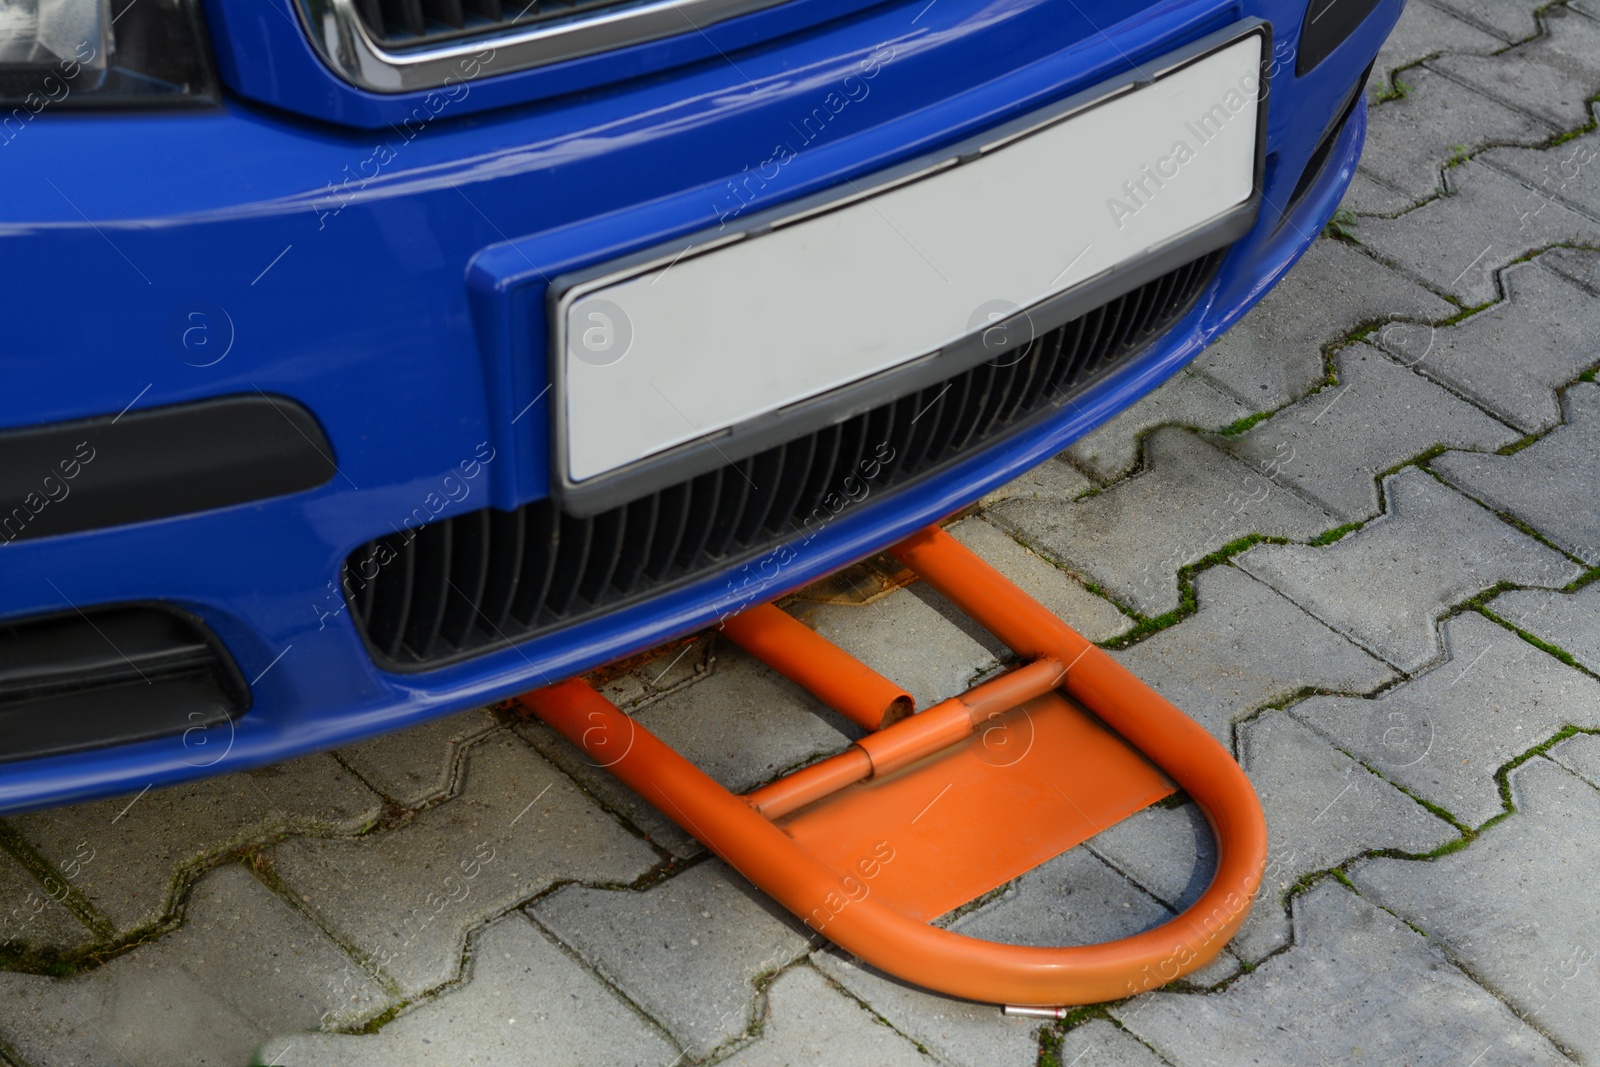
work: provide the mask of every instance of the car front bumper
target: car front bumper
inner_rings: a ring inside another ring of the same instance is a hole
[[[373,131],[319,123],[232,97],[210,112],[49,114],[14,132],[3,148],[1,246],[10,265],[2,428],[29,426],[236,394],[293,397],[318,419],[332,445],[338,473],[318,489],[177,517],[0,544],[0,620],[113,603],[164,601],[203,619],[235,659],[254,703],[237,721],[173,737],[0,764],[0,812],[58,804],[264,764],[342,744],[543,685],[713,623],[753,594],[719,572],[601,617],[435,670],[398,675],[376,667],[344,603],[337,578],[344,558],[428,501],[448,497],[438,515],[520,505],[550,492],[542,357],[505,359],[508,319],[473,267],[487,250],[553,248],[560,258],[526,264],[536,276],[604,262],[703,229],[729,208],[763,210],[861,179],[1044,106],[1253,15],[1270,21],[1280,47],[1294,43],[1305,8],[1293,3],[1162,2],[1090,33],[1052,0],[920,0],[881,6],[769,43],[605,89],[469,114],[470,82]],[[852,562],[969,503],[1060,450],[1157,386],[1239,318],[1307,249],[1340,200],[1360,154],[1366,112],[1359,102],[1291,206],[1308,162],[1398,17],[1400,2],[1384,2],[1318,67],[1297,78],[1292,61],[1273,64],[1260,213],[1253,229],[1232,247],[1210,287],[1178,325],[1049,418],[909,487],[848,506],[756,590],[767,600]],[[772,157],[773,146],[873,55],[887,56],[866,92],[833,111],[823,132],[745,203],[733,181]],[[440,489],[445,474],[488,455],[463,495]],[[183,331],[204,324],[203,351]]]

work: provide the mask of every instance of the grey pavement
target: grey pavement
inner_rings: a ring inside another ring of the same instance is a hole
[[[1452,161],[1494,146],[1542,144],[1558,132],[1556,128],[1422,66],[1401,74],[1407,93],[1374,112],[1360,171],[1397,195],[1388,212],[1417,204],[1438,194],[1442,169]]]
[[[1295,716],[1402,787],[1446,811],[1468,826],[1478,827],[1502,810],[1502,799],[1495,776],[1500,767],[1568,726],[1600,730],[1600,681],[1566,666],[1554,657],[1476,613],[1464,613],[1443,623],[1448,660],[1372,699],[1315,696],[1293,708]]]
[[[1511,772],[1510,785],[1516,813],[1485,832],[1473,847],[1426,864],[1380,859],[1355,867],[1351,877],[1360,890],[1423,931],[1451,957],[1501,996],[1523,1020],[1586,1064],[1600,1059],[1600,959],[1594,940],[1600,929],[1591,890],[1600,879],[1600,790],[1546,759],[1535,758]],[[1549,872],[1543,877],[1527,877],[1531,868]]]
[[[1592,583],[1570,594],[1539,590],[1515,590],[1504,593],[1490,601],[1487,606],[1490,611],[1510,624],[1561,650],[1593,674],[1600,674],[1600,583]]]
[[[363,1023],[389,1006],[390,998],[302,915],[238,865],[226,865],[207,874],[193,890],[185,926],[142,949],[116,957],[104,965],[65,980],[22,974],[0,974],[0,998],[6,1022],[5,1037],[23,1062],[40,1065],[137,1063],[228,1065],[245,1063],[255,1046],[282,1033]]]
[[[1514,265],[1500,276],[1509,299],[1474,316],[1438,330],[1384,331],[1377,336],[1400,362],[1454,390],[1524,433],[1545,433],[1563,420],[1555,390],[1600,363],[1600,300],[1554,271],[1545,269],[1543,255],[1532,262]],[[1515,353],[1513,358],[1495,358],[1495,353]]]
[[[1186,624],[1165,629],[1113,656],[1224,743],[1232,746],[1232,723],[1263,707],[1313,691],[1366,694],[1396,677],[1394,670],[1337,633],[1274,590],[1235,567],[1221,566],[1203,571],[1194,579],[1198,610]]]
[[[1600,735],[1580,733],[1566,739],[1551,747],[1546,753],[1549,758],[1600,790]]]
[[[1284,712],[1270,711],[1240,728],[1241,760],[1261,800],[1268,825],[1270,860],[1252,911],[1230,947],[1241,958],[1254,964],[1285,947],[1290,937],[1285,894],[1305,875],[1335,867],[1369,850],[1387,849],[1416,854],[1429,852],[1460,836],[1451,826],[1415,804],[1398,789],[1325,742]],[[1088,847],[1174,909],[1185,907],[1203,890],[1215,860],[1210,832],[1198,808],[1190,804],[1175,808],[1153,809],[1116,825],[1092,839]]]
[[[1583,568],[1412,466],[1384,479],[1387,511],[1358,532],[1328,546],[1260,544],[1239,557],[1236,564],[1365,648],[1405,672],[1417,670],[1440,655],[1435,621],[1445,610],[1503,582],[1530,586],[1559,587],[1581,575]]]
[[[1429,62],[1429,66],[1565,131],[1586,123],[1596,81],[1600,79],[1600,22],[1558,3],[1542,7],[1539,16],[1543,33],[1496,55],[1445,54]]]
[[[1492,1062],[1544,1067],[1570,1063],[1540,1034],[1525,1026],[1505,1004],[1454,966],[1429,941],[1354,892],[1329,879],[1294,901],[1295,945],[1216,995],[1201,997],[1159,992],[1113,1009],[1114,1017],[1176,1067],[1234,1067],[1239,1064],[1290,1067],[1328,1063],[1408,1064],[1412,1067],[1460,1067],[1490,1053]]]
[[[1053,1020],[1026,1019],[910,986],[823,942],[592,761],[540,724],[484,708],[281,767],[0,820],[0,1062],[8,1067],[189,1065],[858,1065],[1112,1067],[1364,1064],[1458,1067],[1600,1063],[1600,940],[1593,895],[1600,868],[1600,386],[1600,133],[1587,130],[1600,89],[1600,2],[1410,0],[1369,86],[1371,134],[1340,237],[1319,240],[1266,298],[1163,389],[957,518],[953,534],[1205,726],[1237,756],[1260,796],[1269,828],[1269,863],[1249,920],[1213,962],[1176,985]],[[1203,812],[1182,794],[1127,818],[940,921],[962,933],[1021,944],[1080,945],[1168,923],[1208,885],[1217,853]],[[859,730],[713,632],[672,644],[596,680],[603,693],[729,788],[742,792],[845,746]],[[786,599],[783,607],[931,704],[1003,668],[1012,656],[935,593],[880,559]]]
[[[350,946],[367,967],[410,999],[456,978],[466,938],[472,929],[559,882],[573,879],[626,884],[644,876],[660,863],[659,853],[628,832],[515,734],[493,736],[468,752],[461,793],[448,803],[429,808],[408,823],[372,840],[294,838],[272,848],[264,860],[276,880],[331,934]]]
[[[1239,436],[1220,438],[1218,444],[1242,461],[1273,473],[1271,477],[1341,520],[1363,520],[1380,512],[1377,476],[1437,447],[1492,449],[1514,442],[1520,434],[1440,387],[1391,360],[1369,345],[1356,343],[1336,357],[1338,382],[1284,409]]]
[[[1144,439],[1144,470],[1098,494],[1064,505],[1018,497],[1003,502],[991,512],[996,521],[1042,555],[1099,584],[1113,598],[1148,616],[1175,610],[1181,604],[1177,572],[1250,533],[1307,539],[1339,524],[1337,520],[1307,500],[1276,484],[1268,474],[1230,457],[1189,431],[1163,427]]]
[[[1573,386],[1565,396],[1565,423],[1527,447],[1507,456],[1449,452],[1429,465],[1457,487],[1496,510],[1513,515],[1586,564],[1600,564],[1600,500],[1589,494],[1571,492],[1569,479],[1577,474],[1587,484],[1600,484],[1600,386],[1586,382]]]
[[[1378,55],[1369,84],[1368,99],[1376,104],[1394,91],[1392,79],[1395,72],[1442,54],[1487,55],[1505,49],[1505,38],[1452,14],[1448,8],[1431,0],[1413,0],[1406,5],[1398,23]]]
[[[692,1057],[701,1059],[750,1030],[757,983],[804,955],[818,939],[793,918],[719,861],[708,861],[639,894],[571,884],[539,900],[529,909],[533,917],[664,1027]]]
[[[1525,256],[1558,244],[1600,245],[1600,223],[1552,200],[1547,196],[1475,157],[1444,172],[1445,194],[1393,219],[1365,218],[1355,230],[1364,246],[1438,292],[1472,308],[1486,305],[1501,298],[1498,274]]]
[[[1454,306],[1405,275],[1378,262],[1361,250],[1339,241],[1325,240],[1314,243],[1292,270],[1244,319],[1200,354],[1191,366],[1195,374],[1240,399],[1253,413],[1279,409],[1328,381],[1325,351],[1345,341],[1350,334],[1393,322],[1427,323],[1451,317]],[[1408,12],[1426,6],[1420,3],[1409,6]]]

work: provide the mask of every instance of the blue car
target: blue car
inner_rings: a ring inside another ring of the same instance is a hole
[[[0,812],[61,804],[280,761],[526,691],[693,631],[886,547],[1052,456],[1172,375],[1262,296],[1319,234],[1352,176],[1365,131],[1362,85],[1402,0],[997,0],[273,0],[6,0],[0,8],[0,259],[5,264],[0,431]]]

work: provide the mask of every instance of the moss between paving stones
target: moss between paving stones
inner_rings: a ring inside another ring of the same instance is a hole
[[[1179,588],[1179,607],[1153,617],[1145,616],[1112,599],[1117,607],[1136,621],[1134,627],[1124,635],[1099,644],[1104,648],[1118,650],[1126,648],[1151,634],[1172,626],[1193,614],[1198,608],[1192,577],[1197,573],[1223,563],[1257,544],[1292,544],[1287,538],[1273,537],[1253,533],[1226,544],[1214,552],[1178,570],[1176,576]]]

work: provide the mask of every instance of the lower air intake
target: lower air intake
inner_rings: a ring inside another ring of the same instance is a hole
[[[176,755],[195,766],[211,766],[225,753],[232,735],[232,721],[250,707],[250,691],[216,636],[191,616],[157,606],[94,607],[0,623],[0,762],[168,737]]]

